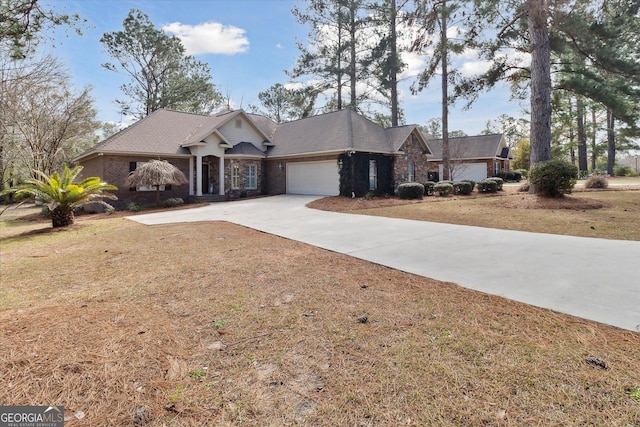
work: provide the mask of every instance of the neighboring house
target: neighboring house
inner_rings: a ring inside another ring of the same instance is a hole
[[[510,171],[510,163],[513,158],[511,151],[507,145],[502,134],[456,137],[449,138],[451,174],[451,180],[459,181],[465,179],[480,181],[485,178],[495,176],[502,170]],[[438,178],[442,179],[443,175],[442,144],[442,139],[429,139],[428,143],[432,150],[433,156],[428,159],[431,169],[438,172]]]
[[[431,151],[424,136],[414,124],[386,129],[348,109],[277,125],[263,116],[248,114],[241,110],[223,112],[213,116],[208,116],[164,110],[159,110],[98,144],[74,160],[84,166],[83,176],[97,176],[117,186],[118,206],[123,207],[132,202],[147,202],[153,200],[152,188],[123,188],[124,179],[139,163],[154,159],[168,160],[189,177],[189,185],[162,188],[163,198],[176,197],[207,200],[235,198],[260,194],[364,195],[370,191],[376,194],[392,194],[400,183],[412,181],[423,182],[427,180],[427,158]]]

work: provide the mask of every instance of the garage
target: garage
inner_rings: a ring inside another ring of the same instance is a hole
[[[286,183],[286,189],[288,194],[320,195],[339,195],[339,173],[336,159],[328,161],[289,163],[287,164]]]
[[[481,181],[487,177],[487,163],[455,163],[452,168],[454,173],[452,173],[454,181],[459,181],[467,179],[472,180],[477,182]],[[440,164],[439,169],[440,177],[444,176],[443,175],[443,166]]]

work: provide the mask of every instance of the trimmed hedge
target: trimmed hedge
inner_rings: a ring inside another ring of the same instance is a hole
[[[434,188],[434,192],[437,193],[441,196],[447,196],[453,193],[454,189],[453,185],[449,182],[442,181],[435,184]]]
[[[497,190],[500,191],[503,189],[503,185],[504,181],[502,178],[498,177],[490,177],[485,179],[490,180],[492,180],[496,182],[497,186]]]
[[[432,196],[434,193],[434,188],[436,184],[435,182],[431,181],[427,181],[427,182],[422,185],[424,185],[425,195],[430,196]]]
[[[498,183],[494,180],[490,179],[486,179],[481,181],[477,184],[477,188],[478,192],[486,193],[489,192],[494,193],[492,192],[497,192],[498,187]]]
[[[473,191],[473,187],[471,183],[467,181],[462,181],[458,182],[454,182],[453,185],[453,190],[454,194],[469,195]]]
[[[565,160],[558,159],[537,163],[531,169],[529,179],[530,185],[533,186],[535,194],[546,197],[560,197],[571,192],[577,181],[578,173],[578,167]]]
[[[475,189],[477,182],[470,179],[465,179],[460,181],[461,182],[467,182],[471,184],[471,191],[473,191]]]
[[[412,182],[408,183],[403,183],[398,186],[398,194],[401,199],[422,199],[425,189],[423,184]]]
[[[504,181],[519,182],[521,181],[523,174],[519,171],[510,171],[502,170],[497,173],[497,177],[501,177]]]

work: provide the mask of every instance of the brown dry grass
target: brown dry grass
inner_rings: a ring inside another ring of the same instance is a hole
[[[504,229],[599,238],[640,241],[640,191],[637,187],[613,188],[606,190],[579,190],[563,198],[551,199],[538,197],[517,191],[517,186],[507,186],[504,191],[492,194],[479,194],[475,191],[468,196],[440,197],[436,196],[426,197],[422,200],[404,200],[394,197],[369,200],[338,197],[325,198],[312,202],[310,206],[318,209],[380,216]]]
[[[0,401],[4,404],[64,404],[69,426],[129,426],[142,419],[150,426],[256,425],[363,426],[485,425],[506,426],[640,426],[640,402],[630,396],[640,388],[640,335],[401,272],[226,223],[181,224],[146,227],[118,217],[82,216],[73,228],[53,233],[47,223],[19,222],[0,228],[1,279],[0,300]],[[610,369],[604,370],[584,362],[589,355],[604,360]]]

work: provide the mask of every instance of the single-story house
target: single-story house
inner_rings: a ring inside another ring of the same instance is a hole
[[[451,180],[458,181],[465,179],[480,181],[488,177],[496,176],[502,170],[510,171],[510,163],[513,158],[512,152],[506,143],[503,134],[491,134],[485,135],[458,137],[449,138]],[[442,139],[429,139],[428,143],[433,155],[428,160],[432,170],[438,172],[437,178],[443,179]]]
[[[416,125],[384,128],[348,108],[279,125],[263,116],[247,113],[242,110],[228,111],[210,116],[164,110],[159,110],[98,144],[74,159],[84,167],[83,176],[97,176],[117,186],[118,206],[123,207],[132,202],[147,202],[153,200],[153,188],[123,188],[125,177],[140,163],[154,159],[167,160],[181,170],[189,179],[189,185],[161,187],[163,198],[178,197],[195,200],[209,200],[235,198],[260,194],[364,195],[370,192],[377,194],[392,194],[400,183],[413,181],[426,182],[428,169],[427,159],[431,151],[424,136]]]

